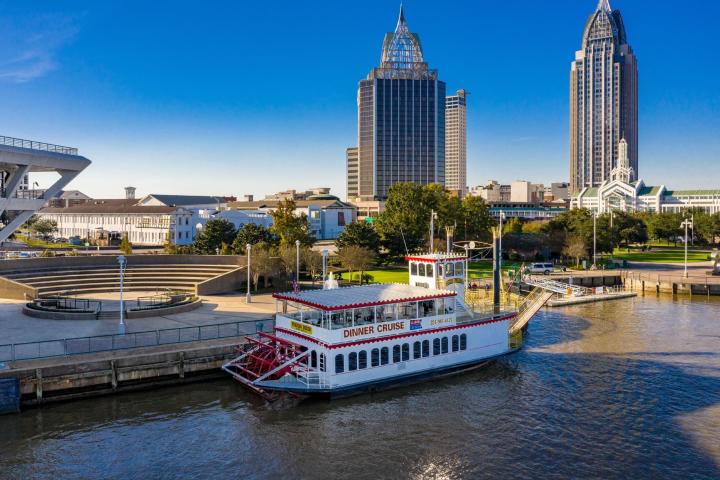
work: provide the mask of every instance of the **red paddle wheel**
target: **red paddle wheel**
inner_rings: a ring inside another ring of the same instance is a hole
[[[260,332],[257,337],[251,336],[246,337],[246,343],[238,347],[239,357],[223,365],[223,369],[229,373],[240,383],[269,401],[274,401],[280,397],[280,393],[265,390],[254,383],[263,380],[276,380],[281,378],[285,375],[293,372],[293,368],[307,365],[307,352],[299,345],[271,334]]]

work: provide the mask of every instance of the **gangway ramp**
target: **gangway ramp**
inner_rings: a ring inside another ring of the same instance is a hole
[[[582,296],[590,294],[590,290],[587,288],[555,280],[535,277],[525,277],[523,282],[531,286],[564,295],[576,296]]]
[[[511,336],[521,331],[528,323],[531,319],[556,293],[555,291],[538,286],[528,295],[520,305],[517,314],[514,318],[509,328],[509,333]]]

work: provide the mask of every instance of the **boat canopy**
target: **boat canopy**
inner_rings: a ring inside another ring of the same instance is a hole
[[[273,298],[294,302],[325,311],[331,311],[374,306],[389,304],[417,301],[457,296],[455,292],[448,290],[439,290],[394,283],[392,284],[375,284],[349,287],[327,290],[307,290],[296,293],[290,292],[273,294]]]

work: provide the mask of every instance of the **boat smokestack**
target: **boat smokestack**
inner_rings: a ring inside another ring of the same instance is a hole
[[[501,256],[500,237],[499,232],[493,227],[493,299],[494,309],[496,313],[499,313],[500,307],[500,292],[501,270],[501,265],[500,260]]]
[[[453,237],[454,231],[454,226],[446,226],[446,244],[447,242],[446,248],[446,252],[449,256],[452,252]]]

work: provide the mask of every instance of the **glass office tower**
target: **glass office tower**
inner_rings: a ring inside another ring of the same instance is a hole
[[[367,77],[359,83],[358,96],[358,187],[359,197],[364,200],[384,200],[391,185],[397,182],[408,181],[423,184],[437,183],[445,185],[445,83],[438,80],[437,70],[430,70],[424,60],[419,37],[409,31],[401,8],[395,32],[385,34],[380,66],[372,70]]]
[[[570,183],[572,192],[577,193],[586,187],[596,187],[609,179],[612,171],[618,165],[620,141],[625,139],[630,167],[636,180],[638,172],[638,73],[637,60],[629,43],[620,12],[611,8],[608,0],[600,0],[596,9],[586,23],[582,40],[582,49],[576,52],[575,59],[571,65],[570,99]]]

